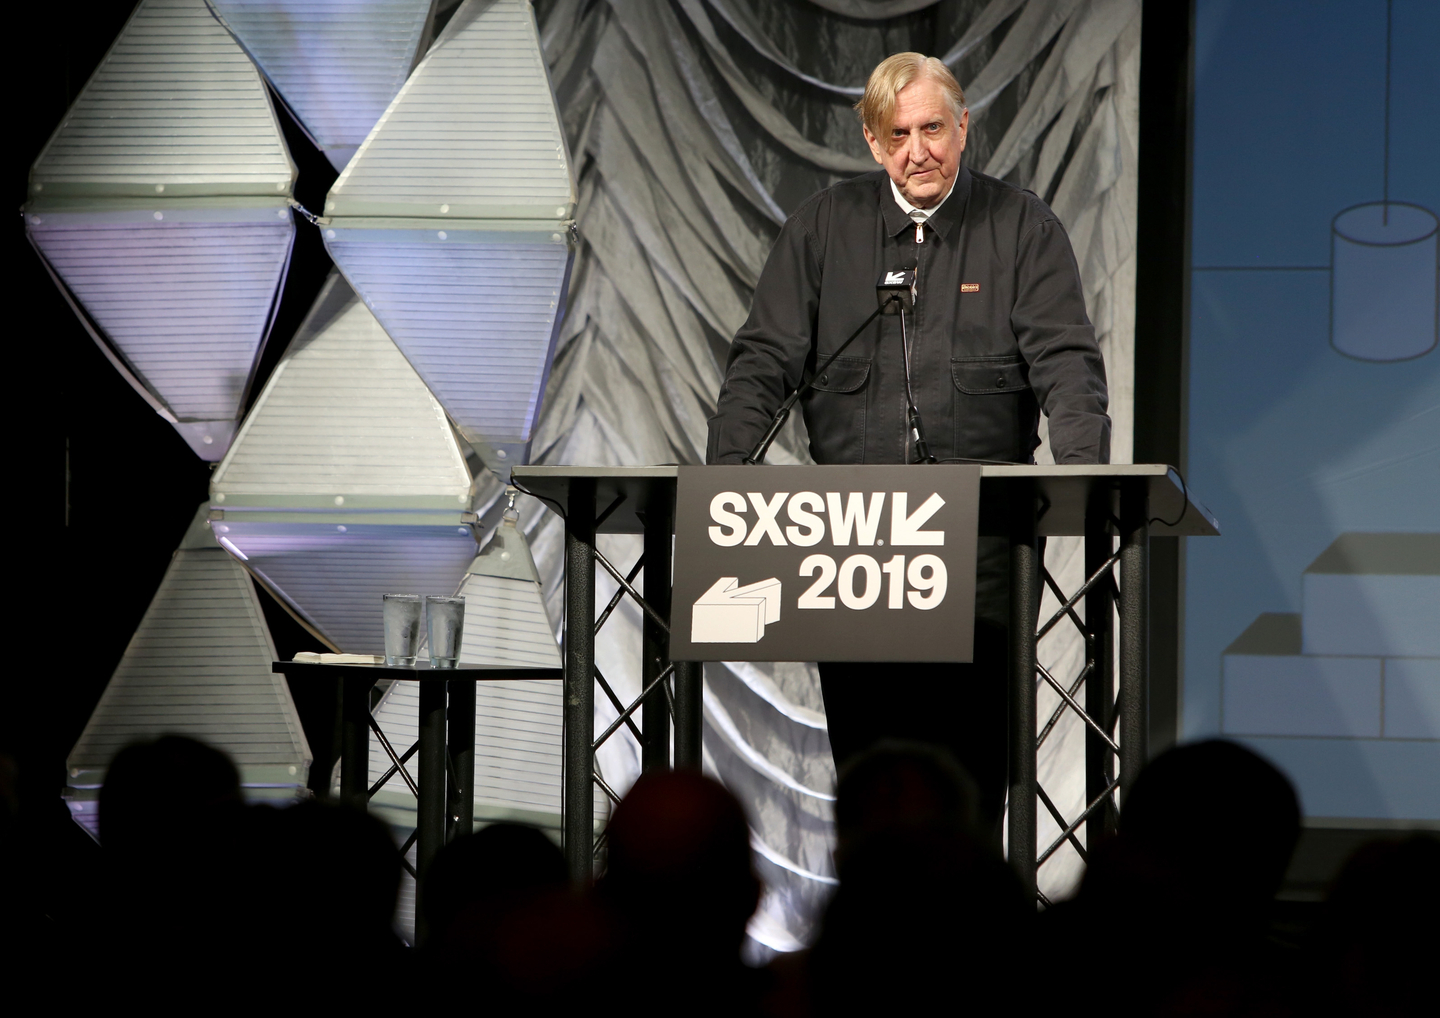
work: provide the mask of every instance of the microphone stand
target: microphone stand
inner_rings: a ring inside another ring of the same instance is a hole
[[[911,380],[910,365],[910,352],[903,303],[900,311],[902,338],[902,351],[907,400],[907,422],[912,434],[917,462],[924,463],[934,463],[938,462],[929,449],[924,433],[919,410],[915,402]]]
[[[787,398],[776,412],[767,431],[751,452],[742,462],[746,465],[762,464],[770,446],[787,420],[794,405],[801,396],[813,388],[815,382],[854,340],[893,302],[902,300],[898,294],[893,294],[884,300],[871,315],[815,370],[810,379]],[[908,385],[908,366],[907,362],[907,389]],[[902,306],[902,328],[903,332],[903,310]]]

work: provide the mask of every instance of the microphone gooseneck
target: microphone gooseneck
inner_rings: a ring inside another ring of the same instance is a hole
[[[794,405],[802,395],[814,387],[816,381],[857,337],[883,312],[891,302],[900,300],[899,295],[892,294],[884,299],[880,304],[842,344],[815,370],[810,379],[797,389],[784,401],[776,412],[768,429],[743,462],[746,466],[762,464],[769,448],[786,422]]]
[[[918,462],[931,463],[937,462],[926,441],[920,414],[914,397],[910,371],[910,352],[905,312],[914,308],[918,285],[917,273],[912,268],[885,272],[876,285],[878,307],[860,325],[812,374],[810,380],[799,387],[780,405],[764,435],[743,462],[748,466],[762,463],[769,448],[786,422],[795,403],[807,392],[811,390],[829,367],[858,336],[882,313],[899,314],[901,319],[902,347],[906,401],[906,425]]]
[[[907,424],[909,428],[917,463],[937,463],[936,459],[930,451],[925,437],[921,416],[914,397],[910,369],[910,348],[906,323],[905,310],[902,303],[900,312],[902,339],[902,353],[907,403]]]

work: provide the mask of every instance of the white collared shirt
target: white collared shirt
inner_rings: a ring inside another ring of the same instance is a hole
[[[924,225],[928,220],[944,203],[952,192],[955,182],[958,178],[958,173],[952,182],[950,190],[946,194],[936,205],[929,209],[921,209],[914,206],[905,199],[892,178],[890,183],[895,200],[900,208],[916,225],[916,243],[924,243]]]

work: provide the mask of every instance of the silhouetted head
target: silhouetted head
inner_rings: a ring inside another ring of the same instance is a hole
[[[1423,1013],[1422,993],[1433,997],[1433,986],[1425,986],[1423,974],[1433,962],[1435,917],[1440,910],[1440,840],[1431,835],[1415,834],[1405,838],[1370,841],[1351,856],[1336,879],[1315,934],[1314,959],[1317,964],[1314,981],[1322,988],[1322,1011],[1352,1015],[1399,1015]]]
[[[956,833],[894,829],[874,834],[858,844],[841,872],[841,884],[826,910],[821,934],[811,957],[818,1014],[918,1014],[932,1009],[935,1001],[963,990],[972,1006],[981,1004],[983,987],[1009,985],[1016,955],[1023,955],[1027,917],[1035,912],[1013,871],[998,856],[975,851],[969,840]]]
[[[635,936],[661,950],[669,945],[726,960],[736,960],[746,925],[758,902],[759,882],[752,869],[748,822],[738,801],[722,785],[691,770],[643,775],[616,809],[607,830],[608,866],[601,888],[606,899],[629,923]]]
[[[401,857],[386,825],[363,811],[309,800],[274,813],[261,840],[273,853],[270,870],[277,913],[290,921],[292,930],[328,954],[341,955],[353,947],[387,947],[395,944],[392,925],[399,887]]]
[[[440,850],[429,867],[420,895],[420,907],[432,935],[442,935],[463,911],[499,912],[546,892],[565,888],[568,881],[564,856],[554,842],[534,827],[498,822],[470,835],[458,838]]]
[[[1299,835],[1300,807],[1292,785],[1282,773],[1257,754],[1231,741],[1211,740],[1175,747],[1147,764],[1124,803],[1121,815],[1121,838],[1163,872],[1171,890],[1193,905],[1216,911],[1237,908],[1261,909],[1269,904],[1279,887]]]
[[[885,740],[851,760],[840,772],[835,810],[837,831],[837,863],[841,864],[868,838],[880,832],[925,832],[972,838],[978,794],[973,780],[946,750],[937,746],[901,740]]]
[[[885,740],[851,761],[840,774],[836,801],[838,890],[826,910],[822,932],[811,959],[817,1013],[919,1013],[959,986],[976,987],[1005,984],[1026,916],[1034,911],[1013,871],[974,837],[977,793],[973,781],[947,751],[927,744]]]
[[[100,839],[109,856],[142,856],[156,850],[172,856],[181,845],[207,838],[215,824],[232,818],[243,806],[237,769],[224,753],[189,737],[169,735],[150,741],[135,743],[120,751],[110,762],[99,798]]]

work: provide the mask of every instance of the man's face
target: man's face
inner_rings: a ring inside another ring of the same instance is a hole
[[[948,193],[958,172],[968,126],[968,109],[962,110],[958,123],[941,85],[927,77],[919,77],[897,93],[894,121],[886,137],[878,138],[865,126],[864,133],[875,159],[883,166],[905,199],[917,208],[931,208]]]

